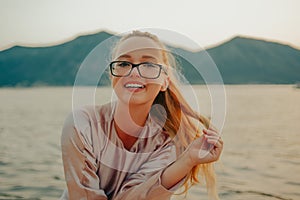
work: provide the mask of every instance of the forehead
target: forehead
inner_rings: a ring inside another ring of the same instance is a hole
[[[137,36],[135,36],[127,39],[121,42],[118,46],[115,52],[114,57],[115,59],[121,56],[127,55],[140,57],[141,56],[150,56],[154,57],[159,60],[163,59],[162,58],[162,49],[157,42],[156,42],[150,38]]]

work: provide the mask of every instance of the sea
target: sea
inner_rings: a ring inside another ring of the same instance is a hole
[[[220,159],[215,165],[217,177],[217,187],[220,199],[229,200],[258,200],[262,199],[273,200],[279,199],[284,200],[300,200],[300,90],[291,85],[225,85],[226,99],[226,113],[224,125],[220,131],[224,142],[224,149]],[[0,199],[58,199],[66,187],[64,176],[61,156],[60,139],[62,126],[66,117],[74,105],[73,87],[33,87],[31,88],[0,88]],[[205,85],[196,85],[192,87],[198,92],[197,97],[201,113],[209,116],[211,112],[211,96]],[[208,199],[204,185],[200,184],[192,187],[186,196],[176,194],[173,199],[182,199],[197,200]],[[100,87],[95,89],[94,102],[99,105],[112,100],[112,92],[110,87]]]

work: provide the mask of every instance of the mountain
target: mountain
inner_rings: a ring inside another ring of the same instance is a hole
[[[210,48],[205,51],[192,52],[179,48],[169,47],[177,53],[175,57],[182,66],[182,72],[190,83],[195,84],[204,83],[203,75],[194,68],[195,62],[199,69],[209,71],[209,67],[214,65],[212,61],[216,64],[225,84],[247,84],[251,83],[266,84],[293,84],[300,81],[300,51],[289,46],[277,43],[250,38],[240,37],[235,37],[230,40],[220,45]],[[100,43],[113,35],[106,32],[100,32],[96,34],[81,36],[73,40],[60,45],[48,47],[26,47],[16,46],[0,52],[0,86],[26,86],[47,85],[60,86],[73,85],[79,68],[91,51]],[[89,76],[98,73],[96,65],[86,74],[84,85],[91,85],[94,80],[89,80]],[[102,59],[109,60],[107,52],[110,50],[110,45],[106,44],[99,55]],[[99,85],[109,84],[107,73],[99,80]]]
[[[69,42],[60,45],[48,47],[23,47],[17,46],[0,52],[0,67],[1,71],[0,76],[0,86],[24,86],[47,85],[59,86],[68,85],[73,85],[77,72],[84,59],[95,46],[106,39],[112,36],[112,35],[106,32],[102,32],[93,35],[81,36]]]
[[[289,46],[277,43],[248,38],[236,37],[227,42],[208,50],[208,52],[218,67],[221,73],[225,83],[254,83],[287,84],[292,84],[300,81],[300,51]]]

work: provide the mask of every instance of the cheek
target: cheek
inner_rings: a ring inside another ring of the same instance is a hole
[[[161,76],[159,78],[155,79],[149,79],[147,80],[147,84],[154,84],[158,86],[162,86],[164,82],[165,78]]]
[[[114,76],[111,80],[112,87],[114,91],[118,94],[118,93],[122,92],[123,88],[122,84],[120,83],[122,82],[121,79],[122,78],[115,77]]]
[[[149,91],[154,94],[157,94],[161,89],[161,85],[155,84],[149,84],[148,87]]]
[[[120,78],[115,77],[111,77],[111,81],[113,88],[117,86],[117,84],[121,83],[120,82]]]

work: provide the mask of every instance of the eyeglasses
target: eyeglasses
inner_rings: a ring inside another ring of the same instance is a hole
[[[143,78],[150,79],[155,79],[159,77],[162,69],[164,73],[167,74],[165,67],[159,64],[157,64],[149,62],[143,62],[138,64],[134,64],[130,62],[126,61],[114,61],[110,63],[110,70],[112,75],[118,77],[125,77],[130,75],[134,67],[135,68],[136,67],[140,76]]]

